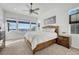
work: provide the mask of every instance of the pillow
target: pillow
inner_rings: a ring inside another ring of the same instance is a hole
[[[56,29],[54,28],[53,27],[52,32],[55,32]]]
[[[55,28],[51,28],[50,30],[50,28],[46,30],[49,32],[55,32]]]
[[[50,32],[55,32],[55,28],[45,28],[47,29],[43,29],[43,31]]]

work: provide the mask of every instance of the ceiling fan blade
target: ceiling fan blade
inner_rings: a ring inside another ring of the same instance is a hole
[[[33,13],[38,15],[38,13],[36,12],[31,12]]]
[[[32,10],[35,11],[39,10],[39,8],[38,8],[34,9]]]

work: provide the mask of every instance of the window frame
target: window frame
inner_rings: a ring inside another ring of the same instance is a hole
[[[30,22],[25,22],[25,21],[18,21],[18,30],[21,30],[21,29],[19,29],[19,23],[21,23],[21,24],[29,24],[29,27],[30,27]],[[25,29],[22,29],[22,30],[25,30]],[[29,28],[29,29],[31,29]],[[27,29],[26,30],[27,30]]]
[[[30,31],[35,31],[37,29],[33,30],[32,26],[33,24],[36,28],[37,27],[37,23],[33,22],[31,22],[31,24],[29,25],[31,25],[30,29],[32,30]]]
[[[17,24],[15,20],[7,20],[8,32],[12,30],[17,30]],[[10,29],[10,23],[16,23],[16,29]]]

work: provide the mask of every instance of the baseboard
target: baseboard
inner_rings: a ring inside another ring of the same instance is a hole
[[[70,47],[77,50],[79,50],[79,48],[74,47]]]

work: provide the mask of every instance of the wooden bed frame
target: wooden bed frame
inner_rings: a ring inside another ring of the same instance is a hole
[[[37,45],[36,48],[32,50],[33,52],[34,55],[35,53],[36,52],[45,48],[55,43],[57,43],[57,37],[56,39],[52,39],[49,41],[44,42]],[[45,28],[43,29],[48,28],[56,28],[55,32],[59,35],[58,32],[58,28],[60,27],[56,26],[46,26],[42,28]],[[27,45],[32,49],[31,47],[31,43],[25,38],[23,38],[27,41],[25,42],[29,44]]]
[[[33,50],[33,54],[36,54],[34,53],[45,48],[55,43],[56,43],[56,39],[51,39],[53,40],[48,41],[38,44],[36,48]]]

